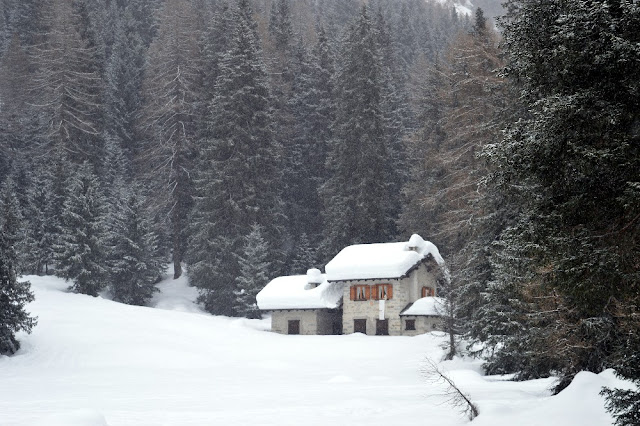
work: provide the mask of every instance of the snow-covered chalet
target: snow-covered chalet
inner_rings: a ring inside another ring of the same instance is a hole
[[[370,335],[416,335],[440,328],[443,300],[437,296],[438,284],[447,274],[444,262],[436,246],[415,234],[406,242],[352,245],[343,249],[326,265],[324,275],[317,269],[310,269],[306,275],[286,276],[275,278],[256,296],[260,310],[272,312],[272,331],[284,334],[347,334],[358,332]]]

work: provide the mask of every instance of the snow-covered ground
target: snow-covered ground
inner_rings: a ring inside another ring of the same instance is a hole
[[[270,333],[268,321],[235,319],[207,315],[193,301],[197,294],[184,280],[166,280],[159,285],[163,292],[153,299],[154,308],[129,306],[102,299],[65,292],[68,284],[54,277],[29,277],[37,299],[28,307],[40,320],[32,335],[19,335],[23,348],[13,357],[0,357],[0,425],[92,426],[143,425],[459,425],[469,422],[443,401],[441,386],[427,382],[423,374],[425,356],[440,361],[442,336],[435,333],[415,337],[331,336],[286,336]],[[511,383],[504,378],[481,376],[479,362],[459,359],[439,364],[477,404],[482,414],[471,424],[492,426],[521,425],[608,425],[612,422],[598,393],[602,386],[625,385],[608,372],[597,375],[582,372],[568,389],[556,396],[549,396],[550,379]]]

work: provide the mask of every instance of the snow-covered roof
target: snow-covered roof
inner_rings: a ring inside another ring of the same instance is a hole
[[[262,310],[295,309],[318,309],[327,308],[331,309],[339,307],[341,303],[343,286],[336,283],[331,283],[327,281],[326,276],[316,269],[310,269],[306,275],[284,276],[276,278],[267,284],[256,296],[258,306]]]
[[[425,297],[415,301],[400,313],[401,316],[443,316],[445,305],[445,299],[438,297]]]
[[[413,267],[430,254],[438,264],[443,266],[444,262],[437,248],[433,243],[424,240],[418,235],[414,233],[408,242],[364,244],[348,246],[341,251],[325,266],[326,276],[329,281],[364,279],[375,279],[398,278],[403,276]]]

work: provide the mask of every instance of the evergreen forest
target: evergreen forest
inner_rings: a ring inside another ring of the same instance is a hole
[[[452,278],[440,292],[448,301],[449,357],[459,353],[481,357],[488,374],[513,374],[516,380],[556,376],[556,393],[567,387],[578,372],[611,369],[640,386],[640,2],[631,0],[507,0],[495,23],[478,7],[471,16],[458,12],[453,3],[405,0],[0,0],[0,354],[14,354],[19,347],[15,332],[31,330],[38,322],[23,310],[34,297],[20,275],[55,275],[69,280],[70,291],[142,306],[149,302],[169,262],[177,279],[185,272],[208,313],[259,318],[254,296],[271,278],[321,267],[346,245],[406,240],[414,232],[436,243],[447,262]],[[640,425],[640,393],[632,390],[603,389],[618,425]]]

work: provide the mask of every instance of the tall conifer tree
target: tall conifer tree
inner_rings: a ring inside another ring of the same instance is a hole
[[[31,317],[25,310],[25,305],[35,299],[30,290],[30,283],[17,281],[15,265],[16,258],[13,248],[13,238],[9,235],[13,232],[10,226],[10,222],[6,216],[3,209],[0,224],[0,355],[13,354],[21,347],[15,336],[15,332],[22,331],[29,333],[36,324],[36,318]]]
[[[640,79],[640,5],[631,0],[590,2],[534,1],[514,1],[509,4],[515,11],[505,23],[505,45],[510,55],[506,73],[514,82],[531,113],[511,128],[503,141],[488,151],[497,168],[495,180],[501,188],[521,200],[523,208],[517,224],[502,242],[507,252],[521,252],[523,261],[514,264],[511,256],[504,256],[499,263],[525,292],[522,298],[530,304],[532,312],[524,317],[522,338],[527,340],[528,350],[519,356],[519,366],[533,376],[553,373],[560,375],[558,390],[568,385],[575,374],[582,370],[599,372],[635,351],[629,345],[628,330],[640,331],[637,316],[628,314],[638,303],[638,266],[640,226],[637,213],[640,197],[640,136],[638,129],[640,99],[637,83]],[[555,354],[551,364],[544,354]],[[510,276],[498,277],[500,283]]]
[[[382,73],[381,56],[367,8],[363,6],[360,14],[348,31],[342,47],[340,66],[336,74],[336,114],[333,126],[334,136],[331,142],[327,162],[330,177],[323,186],[322,191],[325,202],[325,239],[323,243],[323,251],[326,256],[336,253],[348,244],[387,241],[394,237],[392,230],[394,218],[389,215],[389,193],[384,169],[390,164],[384,134],[384,118],[382,108]]]
[[[146,146],[139,160],[146,173],[146,178],[155,192],[153,196],[157,217],[164,219],[169,230],[174,268],[174,277],[178,278],[182,272],[182,266],[187,246],[188,219],[193,202],[193,187],[192,176],[198,127],[195,122],[201,85],[200,52],[198,41],[200,37],[195,24],[198,20],[189,0],[167,0],[158,16],[158,36],[150,46],[144,82],[144,100],[142,129],[146,135]]]
[[[261,53],[251,9],[248,0],[240,0],[235,11],[235,26],[230,50],[222,62],[221,74],[217,82],[217,94],[211,109],[212,113],[211,139],[202,143],[201,150],[202,161],[198,171],[198,195],[193,216],[194,234],[191,239],[190,274],[191,282],[201,289],[203,301],[208,310],[215,314],[234,314],[234,283],[241,270],[236,256],[242,252],[242,237],[248,234],[253,224],[262,225],[264,238],[272,248],[268,261],[275,263],[282,262],[283,218],[283,204],[280,196],[281,172],[279,161],[279,147],[274,138],[272,127],[271,101],[266,72]]]
[[[108,278],[108,270],[106,264],[107,231],[105,221],[106,201],[101,191],[99,182],[90,163],[85,161],[70,178],[68,196],[64,203],[61,220],[61,232],[60,239],[55,246],[56,274],[61,277],[74,282],[70,286],[70,290],[80,293],[96,296],[106,286]]]
[[[145,305],[157,290],[155,286],[163,270],[163,259],[158,257],[158,239],[152,229],[151,223],[143,206],[139,191],[133,190],[123,191],[121,207],[116,216],[109,236],[110,244],[110,256],[109,268],[111,285],[110,289],[114,300],[133,305]]]
[[[269,248],[267,242],[263,239],[260,225],[253,225],[248,235],[243,238],[243,251],[237,257],[240,268],[240,273],[235,280],[236,285],[235,294],[235,311],[240,315],[249,318],[260,318],[261,314],[256,301],[256,295],[269,282],[270,265],[268,260]]]

